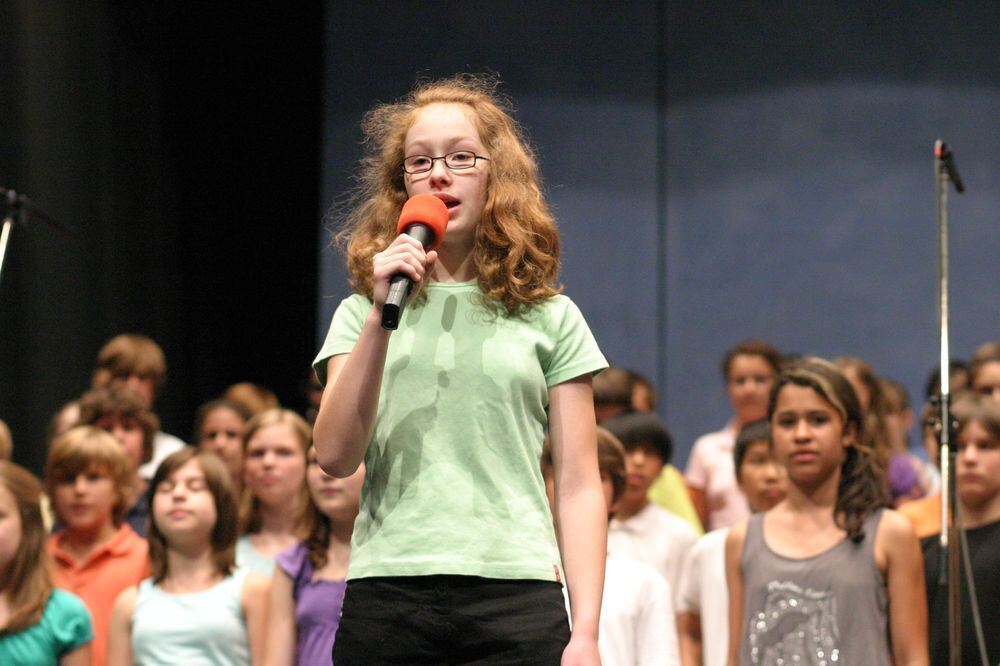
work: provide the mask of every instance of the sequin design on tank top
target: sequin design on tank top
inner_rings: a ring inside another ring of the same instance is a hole
[[[751,619],[748,634],[752,664],[762,666],[834,666],[840,663],[839,634],[836,618],[836,600],[830,591],[817,591],[810,588],[804,589],[792,582],[772,581],[767,585],[767,597],[764,609]]]

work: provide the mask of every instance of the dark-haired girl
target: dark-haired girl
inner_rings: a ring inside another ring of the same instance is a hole
[[[823,359],[808,358],[783,370],[772,392],[768,408],[774,457],[787,468],[789,481],[786,499],[769,511],[731,528],[726,544],[726,563],[730,604],[730,665],[803,664],[927,665],[926,643],[927,629],[922,559],[918,542],[907,520],[885,507],[886,500],[870,450],[863,445],[863,415],[853,388],[836,367]]]

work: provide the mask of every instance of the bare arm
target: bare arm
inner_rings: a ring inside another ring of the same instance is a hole
[[[132,656],[131,639],[132,621],[138,590],[135,586],[123,590],[117,598],[112,609],[108,632],[108,643],[106,663],[126,666],[132,666],[133,661]]]
[[[241,594],[241,605],[246,622],[251,661],[254,666],[264,663],[264,654],[267,626],[268,597],[270,582],[268,578],[256,572],[252,572],[245,578]]]
[[[701,618],[700,614],[691,612],[677,613],[677,623],[681,662],[682,666],[702,666],[702,641]]]
[[[709,531],[709,512],[707,500],[705,492],[703,488],[697,488],[688,484],[687,487],[689,496],[704,530]]]
[[[887,510],[883,513],[876,538],[876,561],[885,572],[888,595],[889,629],[894,666],[925,666],[929,665],[928,644],[928,624],[923,559],[918,541],[908,520],[896,512]]]
[[[607,511],[598,468],[596,450],[596,429],[591,378],[586,375],[550,388],[549,422],[554,466],[556,512],[561,552],[569,594],[573,625],[571,640],[563,656],[562,664],[599,664],[597,641],[607,542]]]
[[[745,521],[733,526],[727,535],[725,546],[726,573],[729,603],[729,651],[728,662],[729,666],[737,666],[739,661],[739,655],[743,631],[744,581],[741,565],[741,558],[746,535],[747,523]]]
[[[351,353],[332,357],[328,363],[328,377],[313,432],[319,465],[328,473],[339,478],[350,476],[362,462],[373,432],[390,332],[381,329],[381,311],[388,289],[389,279],[397,273],[405,273],[414,280],[414,295],[436,259],[436,251],[425,254],[421,245],[410,236],[400,235],[386,250],[375,255],[373,260],[374,280],[373,307],[366,318],[358,340]]]
[[[276,568],[272,578],[269,596],[267,632],[265,659],[266,666],[292,666],[295,657],[296,641],[295,606],[292,581],[288,574],[280,568]]]
[[[91,666],[91,644],[87,643],[62,656],[59,661],[59,666]]]

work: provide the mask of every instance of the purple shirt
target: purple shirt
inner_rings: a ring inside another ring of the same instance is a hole
[[[276,565],[292,579],[296,611],[297,640],[296,663],[300,666],[313,666],[317,664],[330,664],[332,660],[332,650],[339,623],[346,581],[319,580],[313,581],[313,567],[309,559],[307,548],[301,543],[277,555]]]

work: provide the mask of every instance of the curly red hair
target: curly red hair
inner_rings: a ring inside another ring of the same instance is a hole
[[[385,249],[394,240],[396,220],[407,197],[402,170],[405,135],[422,108],[435,103],[465,104],[491,158],[485,208],[476,232],[473,256],[477,279],[489,305],[501,307],[511,314],[562,291],[557,282],[560,247],[558,230],[542,194],[536,159],[521,130],[511,114],[509,101],[497,92],[499,81],[493,76],[459,75],[447,79],[420,83],[408,95],[395,103],[378,105],[366,114],[362,123],[368,154],[362,159],[357,177],[358,184],[334,241],[345,247],[352,288],[364,295],[372,297],[372,261],[375,254]]]

